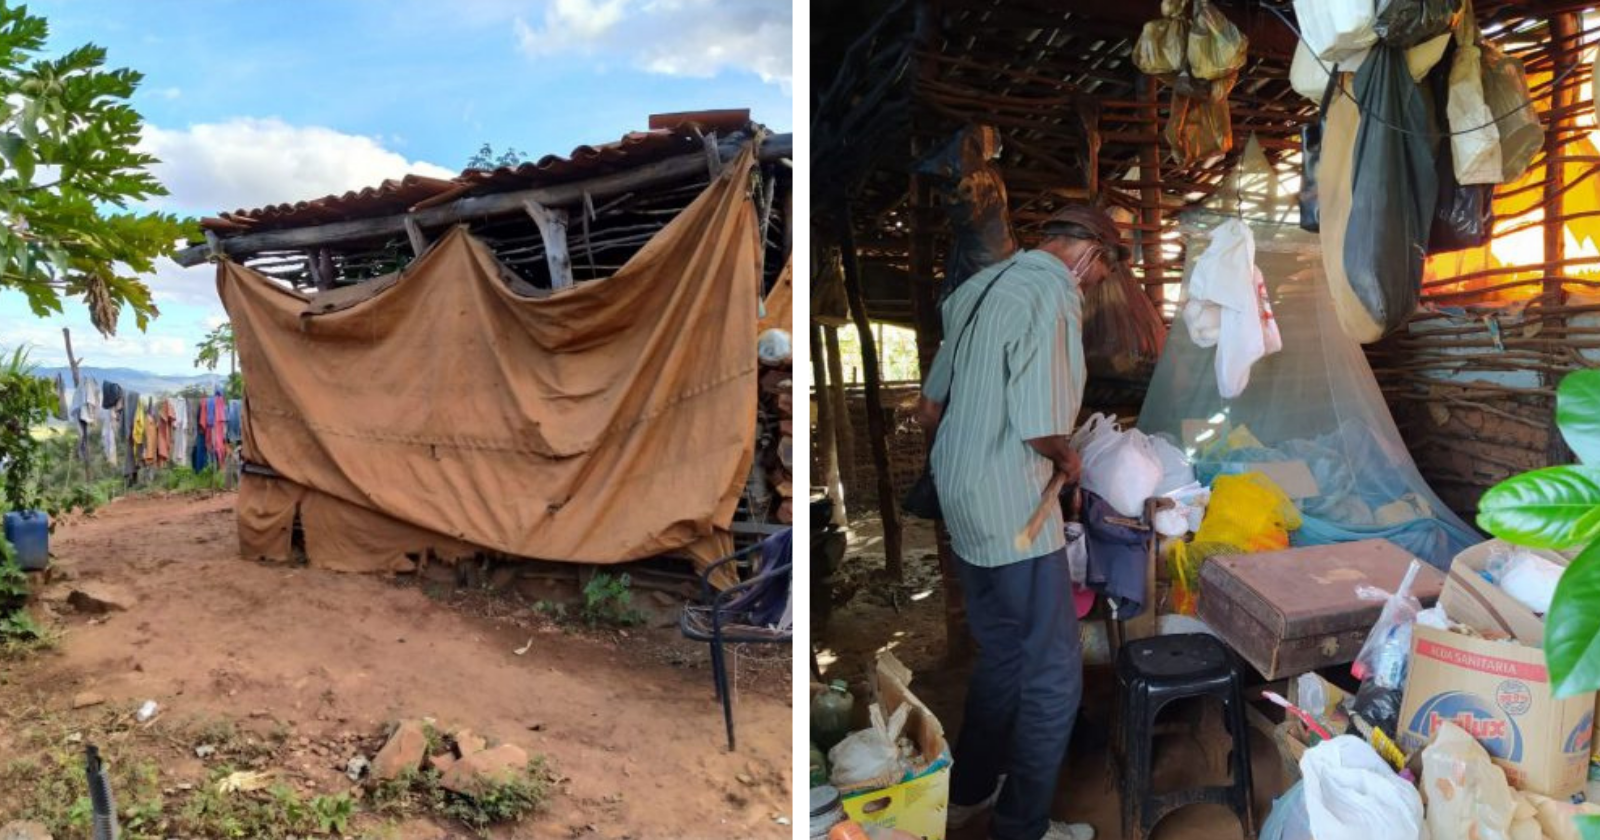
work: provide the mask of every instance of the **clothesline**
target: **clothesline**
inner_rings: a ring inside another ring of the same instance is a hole
[[[242,400],[225,398],[220,387],[207,397],[143,396],[112,381],[101,383],[86,375],[68,401],[64,380],[57,374],[58,417],[75,424],[79,435],[78,454],[87,462],[91,428],[99,428],[101,449],[108,463],[119,465],[131,484],[142,468],[187,467],[199,472],[211,464],[226,470],[239,464],[244,409]]]

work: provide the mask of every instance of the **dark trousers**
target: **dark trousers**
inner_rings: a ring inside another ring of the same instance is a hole
[[[1082,694],[1082,662],[1077,620],[1070,594],[1071,579],[1065,550],[993,569],[958,562],[970,627],[980,649],[966,699],[965,715],[954,753],[951,802],[961,805],[977,804],[992,794],[1000,773],[1008,776],[994,811],[989,835],[995,840],[1038,840],[1048,828],[1051,804]]]

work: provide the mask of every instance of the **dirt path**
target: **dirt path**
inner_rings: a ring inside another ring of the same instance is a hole
[[[72,710],[74,695],[90,690],[106,698],[104,709],[130,710],[153,698],[168,718],[220,716],[255,728],[288,727],[288,740],[276,759],[306,790],[347,791],[344,748],[401,718],[433,717],[444,726],[464,726],[546,756],[564,778],[547,812],[502,834],[509,837],[788,837],[791,830],[774,819],[789,812],[790,714],[788,683],[743,688],[736,710],[741,751],[727,754],[702,646],[684,644],[663,628],[587,637],[566,633],[523,607],[498,620],[460,612],[412,587],[379,578],[246,562],[236,557],[233,495],[206,498],[131,498],[118,501],[87,520],[58,529],[51,542],[56,566],[73,578],[67,585],[110,584],[131,596],[130,608],[99,621],[72,614],[59,648],[10,666],[0,685],[0,715],[32,709],[88,719],[97,709]],[[185,750],[162,758],[162,784],[202,781],[207,768]],[[400,833],[407,837],[468,836],[456,826],[412,823]],[[661,665],[660,646],[683,646],[672,657],[693,667]],[[14,754],[4,719],[0,716],[0,754]],[[524,656],[512,652],[534,638]]]

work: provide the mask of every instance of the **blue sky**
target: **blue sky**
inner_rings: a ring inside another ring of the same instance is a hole
[[[145,145],[164,162],[156,171],[174,194],[154,205],[187,216],[317,197],[412,172],[438,175],[457,172],[483,141],[532,154],[565,154],[578,144],[606,142],[646,126],[649,113],[748,107],[755,119],[778,131],[792,131],[790,0],[279,0],[275,2],[137,2],[57,0],[28,4],[50,21],[52,52],[91,42],[107,47],[109,66],[135,68],[147,77],[134,99],[147,123]],[[65,364],[60,327],[71,327],[75,353],[92,365],[134,367],[161,373],[189,373],[198,338],[225,318],[208,267],[185,270],[166,263],[149,280],[162,313],[143,334],[126,315],[114,339],[100,338],[77,302],[67,302],[67,316],[43,321],[32,315],[19,293],[0,290],[0,348],[28,341],[39,364]]]

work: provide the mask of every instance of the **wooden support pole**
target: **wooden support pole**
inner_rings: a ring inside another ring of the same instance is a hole
[[[821,326],[813,322],[810,328],[812,350],[813,392],[817,408],[816,441],[822,460],[822,483],[829,495],[835,502],[836,511],[842,509],[844,495],[841,484],[837,440],[837,424],[827,371],[828,365],[824,351],[824,339]]]
[[[832,414],[835,425],[835,444],[838,454],[841,486],[847,488],[857,487],[854,427],[846,393],[841,350],[837,327],[829,323],[822,326],[825,341],[828,389],[827,395],[832,407]]]
[[[69,327],[62,327],[66,353],[69,363],[69,367],[75,391],[83,387],[79,369],[79,362],[74,353],[71,340]],[[89,461],[89,456],[86,437],[80,434],[76,449],[83,463],[86,481],[93,482]]]
[[[1140,259],[1144,272],[1145,291],[1159,308],[1163,302],[1165,290],[1158,285],[1165,282],[1165,271],[1161,245],[1162,214],[1161,157],[1158,143],[1147,143],[1140,148],[1140,180],[1143,184],[1140,197],[1140,221],[1142,226],[1137,234],[1140,245]],[[1152,114],[1158,105],[1158,93],[1156,79],[1141,75],[1139,88],[1140,100],[1150,108]]]
[[[546,207],[530,199],[524,199],[524,207],[539,229],[544,246],[553,289],[568,288],[574,283],[569,253],[567,232],[568,215],[565,209]]]
[[[404,220],[405,229],[415,257],[420,257],[427,248],[429,242],[421,230],[414,215],[408,214]]]
[[[842,252],[845,284],[853,321],[856,326],[862,354],[868,428],[877,480],[878,500],[883,532],[886,572],[891,580],[898,582],[904,579],[901,523],[893,485],[888,448],[888,429],[884,417],[876,343],[868,316],[848,206],[839,211],[839,239]]]
[[[1554,117],[1546,127],[1545,135],[1546,175],[1544,187],[1544,262],[1557,268],[1544,282],[1542,306],[1562,307],[1565,302],[1564,286],[1558,277],[1565,274],[1565,195],[1568,186],[1564,182],[1565,166],[1552,159],[1558,155],[1565,135],[1575,130],[1571,109],[1576,97],[1571,87],[1551,91],[1549,104]],[[1568,12],[1553,15],[1549,20],[1555,76],[1559,77],[1578,62],[1576,36],[1581,30],[1578,14]],[[1555,403],[1552,399],[1547,426],[1548,436],[1545,458],[1548,465],[1571,463],[1575,458],[1556,424]],[[1548,371],[1541,374],[1541,385],[1554,389],[1562,376]],[[1546,320],[1546,328],[1563,328],[1566,322],[1564,317],[1557,316]]]

